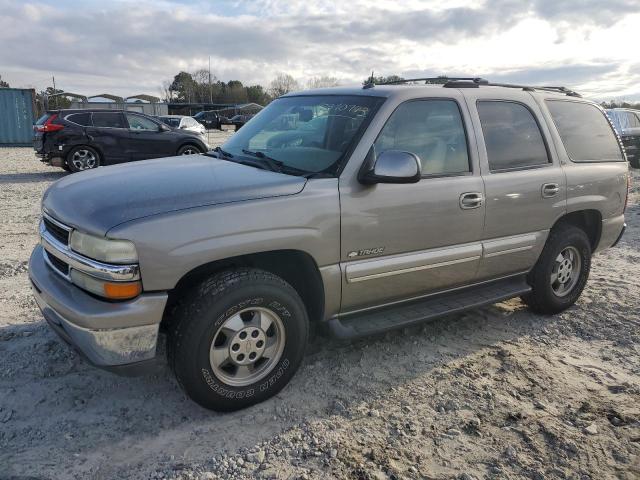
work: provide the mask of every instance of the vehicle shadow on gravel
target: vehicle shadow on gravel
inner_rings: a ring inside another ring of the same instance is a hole
[[[0,174],[0,184],[9,184],[13,183],[18,184],[30,183],[49,182],[57,180],[69,174],[70,173],[63,171],[56,172],[43,172],[21,173]]]
[[[287,387],[275,397],[245,410],[223,414],[208,411],[191,402],[181,391],[165,362],[154,375],[136,378],[120,377],[92,368],[50,331],[43,321],[24,326],[0,328],[0,357],[4,358],[0,376],[0,407],[0,419],[7,418],[0,433],[0,464],[14,465],[13,474],[31,474],[47,471],[55,478],[88,473],[83,465],[93,465],[102,475],[111,476],[125,472],[129,461],[161,465],[178,461],[204,461],[219,453],[253,445],[298,423],[333,416],[349,416],[358,406],[382,397],[396,387],[421,377],[429,377],[435,369],[501,342],[513,342],[523,335],[533,335],[545,325],[545,319],[529,313],[518,300],[439,319],[426,324],[349,343],[319,336],[311,343],[302,367]]]

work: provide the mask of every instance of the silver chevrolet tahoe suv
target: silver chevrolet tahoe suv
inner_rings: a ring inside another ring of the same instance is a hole
[[[343,340],[409,326],[429,319],[519,296],[534,311],[550,315],[570,307],[579,297],[588,279],[592,254],[615,245],[623,233],[629,174],[621,144],[601,107],[566,89],[493,84],[480,79],[451,79],[444,84],[431,85],[420,82],[316,90],[285,95],[269,105],[221,147],[206,154],[107,167],[63,178],[48,189],[42,201],[41,241],[31,255],[29,273],[35,297],[49,325],[94,365],[125,374],[145,373],[157,363],[159,338],[166,339],[168,361],[185,393],[204,407],[222,411],[242,408],[273,396],[285,386],[301,364],[311,328],[318,327]]]

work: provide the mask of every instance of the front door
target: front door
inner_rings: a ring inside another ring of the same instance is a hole
[[[386,150],[402,150],[416,154],[421,159],[423,179],[415,184],[381,184],[367,186],[341,178],[340,191],[342,224],[341,235],[341,266],[343,277],[342,311],[347,312],[399,301],[470,283],[474,280],[482,252],[481,240],[484,220],[484,190],[474,148],[468,148],[475,142],[472,130],[468,128],[468,114],[456,92],[451,91],[452,98],[413,100],[400,104],[391,115],[374,142],[372,154],[377,155]]]
[[[531,95],[524,96],[519,92],[509,99],[508,93],[501,92],[501,99],[494,99],[489,88],[466,93],[468,101],[475,103],[472,116],[476,129],[480,153],[480,161],[486,192],[486,215],[483,244],[484,253],[479,270],[479,279],[489,279],[528,271],[535,263],[544,245],[550,228],[566,209],[566,183],[565,176],[550,139],[550,134],[539,107]]]
[[[132,113],[125,113],[128,124],[130,136],[130,147],[132,160],[139,160],[171,156],[176,155],[176,146],[173,140],[173,132],[161,130],[159,124],[143,116]]]

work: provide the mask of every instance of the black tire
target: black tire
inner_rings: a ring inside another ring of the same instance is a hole
[[[581,228],[565,225],[551,230],[543,251],[534,268],[528,276],[529,283],[532,287],[532,291],[521,298],[535,312],[545,314],[553,314],[561,312],[574,304],[581,294],[587,282],[590,270],[591,260],[591,244],[585,232]],[[551,277],[556,265],[556,260],[561,253],[571,246],[578,253],[580,262],[580,271],[574,285],[561,296],[557,294],[552,286]]]
[[[218,411],[231,411],[241,409],[260,402],[278,393],[289,381],[299,367],[304,355],[308,339],[309,323],[305,306],[297,293],[287,282],[268,272],[256,269],[242,268],[218,273],[202,282],[176,306],[173,316],[173,323],[167,338],[167,349],[169,364],[173,370],[180,385],[189,397],[205,408]],[[227,320],[239,313],[253,308],[270,310],[278,315],[284,327],[285,336],[284,347],[279,358],[263,377],[249,385],[237,386],[231,385],[215,373],[209,358],[210,350]]]
[[[82,145],[72,148],[67,155],[65,161],[68,171],[75,173],[78,172],[95,168],[100,167],[100,155],[93,147]],[[86,159],[83,161],[79,161],[76,158],[76,154]],[[85,163],[84,168],[79,164]]]
[[[68,172],[70,171],[70,169],[66,162],[66,160],[61,166],[62,169]]]
[[[202,149],[196,145],[194,144],[185,144],[187,145],[183,145],[178,149],[177,154],[178,155],[189,155],[194,154],[203,153]]]

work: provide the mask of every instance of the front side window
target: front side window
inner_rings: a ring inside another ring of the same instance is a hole
[[[93,123],[94,127],[117,128],[125,128],[124,120],[121,114],[117,112],[94,112],[92,115]]]
[[[154,122],[144,117],[138,115],[126,113],[126,117],[129,124],[129,128],[133,130],[139,130],[158,131],[158,125]]]
[[[619,161],[624,160],[623,155],[613,130],[604,113],[592,104],[572,101],[554,100],[547,100],[546,103],[568,155],[573,162]]]
[[[537,121],[530,110],[523,104],[505,101],[479,101],[477,104],[490,170],[495,171],[541,166],[550,163],[545,143]]]
[[[466,135],[460,111],[456,102],[452,100],[434,100],[425,100],[409,101],[400,105],[390,117],[374,144],[374,148],[376,157],[386,150],[398,150],[413,153],[420,159],[423,175],[433,175],[454,174],[470,172]]]
[[[258,156],[266,156],[290,168],[305,172],[335,174],[338,170],[346,153],[362,132],[384,99],[365,96],[327,96],[297,96],[280,98],[272,102],[224,144],[222,149],[239,159],[254,159]]]

